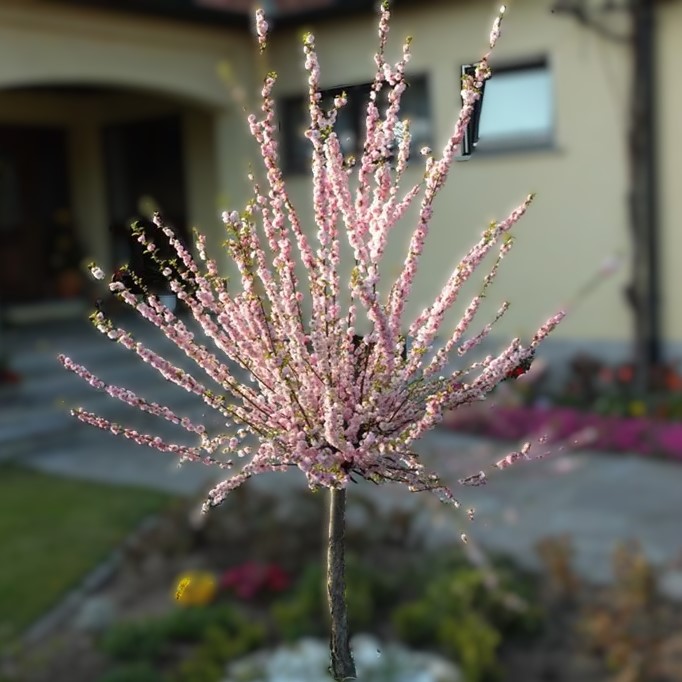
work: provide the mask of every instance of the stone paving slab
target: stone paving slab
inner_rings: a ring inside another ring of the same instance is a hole
[[[535,546],[543,537],[565,535],[571,536],[574,545],[576,566],[583,575],[597,582],[605,582],[611,575],[611,558],[614,547],[620,542],[637,541],[652,561],[658,565],[671,564],[682,557],[682,467],[677,463],[633,455],[572,452],[529,463],[521,463],[490,478],[488,485],[476,488],[460,488],[458,492],[463,507],[476,507],[477,514],[469,532],[484,545],[507,552],[529,566],[536,565]],[[439,469],[453,486],[457,478],[475,472],[508,452],[510,448],[498,443],[475,442],[453,434],[439,433],[434,436],[434,459],[441,461]]]
[[[26,454],[16,461],[27,466],[50,474],[112,484],[141,487],[186,496],[197,496],[208,490],[212,482],[219,479],[222,472],[216,468],[188,463],[179,468],[176,456],[133,444],[123,438],[102,432],[91,433],[92,429],[83,424],[80,434],[71,435],[71,442],[65,444],[64,439],[54,448],[47,447],[40,451]]]
[[[569,535],[573,540],[577,570],[594,583],[607,581],[611,574],[611,555],[617,543],[636,540],[654,563],[668,566],[682,555],[682,468],[678,464],[633,456],[590,453],[572,453],[532,463],[522,463],[491,478],[486,486],[464,489],[455,482],[462,476],[479,470],[509,450],[501,444],[439,431],[428,435],[417,450],[423,453],[425,463],[440,472],[457,493],[463,508],[457,511],[440,503],[432,494],[414,494],[399,486],[362,484],[349,488],[349,496],[370,495],[387,510],[397,507],[412,509],[423,517],[419,524],[434,547],[458,542],[462,531],[486,548],[505,553],[531,568],[537,566],[536,544],[545,537]],[[27,456],[21,460],[30,467],[54,474],[116,484],[137,485],[190,496],[200,496],[227,472],[189,463],[179,469],[171,456],[131,444],[122,439],[98,432],[77,437],[72,443]],[[306,492],[305,477],[297,471],[260,475],[245,484],[283,497]],[[476,509],[475,521],[469,523],[465,511],[469,506]]]

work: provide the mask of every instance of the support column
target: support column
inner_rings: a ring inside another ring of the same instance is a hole
[[[205,234],[213,250],[222,238],[222,232],[220,216],[221,211],[218,196],[218,180],[216,160],[216,146],[212,112],[198,109],[188,109],[183,114],[183,152],[185,168],[186,195],[189,225],[200,233]]]
[[[98,123],[83,115],[69,127],[69,165],[72,208],[75,228],[88,259],[93,260],[108,268],[111,255],[111,242],[108,227],[108,217],[105,166]]]
[[[217,201],[219,212],[236,210],[241,212],[251,196],[251,189],[247,177],[252,168],[258,168],[258,152],[255,144],[248,131],[244,112],[235,107],[217,112],[214,117],[216,174],[217,180]],[[231,260],[226,254],[222,260],[223,265],[231,264]],[[230,276],[235,273],[230,271]]]

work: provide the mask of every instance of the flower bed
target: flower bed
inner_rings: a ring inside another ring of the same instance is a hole
[[[498,557],[484,557],[473,536],[467,544],[433,546],[423,515],[362,496],[360,486],[349,501],[348,595],[352,632],[369,634],[354,641],[362,682],[449,679],[435,674],[459,669],[461,682],[551,680],[555,682],[603,682],[608,679],[640,679],[676,682],[682,679],[679,655],[682,621],[679,604],[658,593],[657,581],[680,575],[675,565],[659,575],[635,546],[615,552],[612,584],[598,588],[585,584],[574,570],[571,545],[566,537],[542,539],[537,548],[542,572],[539,580]],[[122,545],[120,562],[108,581],[97,588],[74,616],[61,623],[45,640],[26,643],[0,655],[0,678],[5,682],[182,682],[273,681],[269,669],[298,682],[314,680],[315,664],[312,654],[304,677],[299,668],[284,667],[306,661],[303,651],[328,656],[324,642],[327,624],[323,588],[323,499],[318,495],[280,495],[259,488],[237,492],[209,515],[197,516],[196,502],[175,506]]]
[[[569,440],[580,434],[590,433],[582,448],[613,452],[628,452],[645,455],[663,456],[682,462],[682,423],[665,421],[647,417],[625,417],[586,412],[571,407],[537,406],[502,406],[483,410],[460,410],[450,413],[444,421],[444,425],[459,431],[507,440],[546,438],[546,444]]]
[[[324,640],[327,626],[323,563],[323,498],[312,494],[289,500],[252,489],[248,495],[237,492],[223,506],[197,520],[195,504],[174,508],[123,546],[117,570],[81,608],[39,645],[27,642],[0,663],[2,682],[191,682],[304,680],[299,668],[285,668],[302,644]],[[355,641],[363,681],[483,682],[505,669],[504,658],[510,650],[540,647],[545,620],[537,579],[502,559],[490,558],[481,570],[468,555],[472,545],[428,549],[420,518],[397,508],[391,511],[357,495],[349,505],[348,545],[347,576],[349,614],[354,633],[372,635]],[[314,675],[319,656],[324,656],[323,674],[330,662],[326,643],[309,662],[309,680],[330,679]],[[283,674],[278,679],[269,674],[272,669]],[[283,536],[284,525],[294,531]]]

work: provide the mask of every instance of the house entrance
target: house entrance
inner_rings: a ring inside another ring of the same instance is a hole
[[[148,120],[107,125],[103,131],[104,152],[110,222],[112,269],[128,264],[147,281],[155,279],[157,269],[148,258],[142,256],[142,247],[131,235],[130,224],[137,220],[149,220],[154,210],[159,210],[165,219],[175,230],[177,235],[186,243],[188,238],[182,131],[180,116],[167,116]],[[164,244],[160,237],[156,244],[163,250]]]
[[[79,286],[79,271],[83,255],[72,224],[69,193],[66,142],[66,134],[63,129],[18,125],[0,125],[0,300],[7,303],[23,303],[70,294],[69,289]]]

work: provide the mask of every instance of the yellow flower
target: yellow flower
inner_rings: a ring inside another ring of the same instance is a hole
[[[215,597],[217,590],[217,581],[213,574],[202,571],[190,571],[180,576],[176,582],[175,599],[184,606],[201,606],[211,603]]]
[[[629,409],[631,416],[635,417],[639,417],[647,415],[647,407],[644,401],[638,400],[630,402]]]

